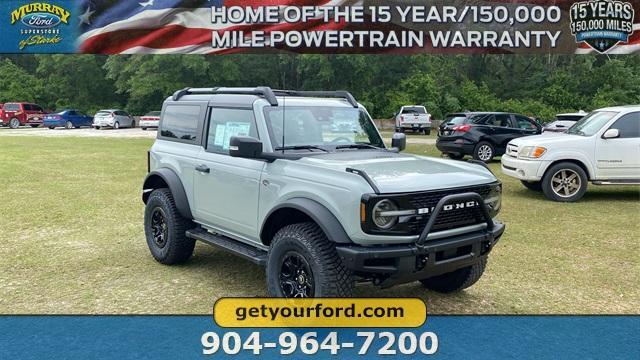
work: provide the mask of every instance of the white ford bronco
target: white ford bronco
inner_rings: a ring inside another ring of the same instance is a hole
[[[589,181],[596,185],[609,185],[640,184],[640,105],[633,105],[599,109],[584,117],[568,129],[566,133],[538,135],[514,139],[507,146],[506,152],[501,160],[503,173],[521,180],[524,186],[532,190],[543,191],[546,197],[552,200],[564,202],[576,201],[584,196]]]
[[[403,134],[394,134],[391,148],[387,148],[367,111],[347,91],[309,92],[274,90],[267,87],[253,88],[189,88],[178,91],[164,102],[157,139],[148,154],[149,172],[144,182],[142,199],[146,205],[144,225],[148,246],[154,258],[164,264],[182,263],[192,255],[196,239],[266,267],[268,294],[279,297],[345,297],[353,295],[355,281],[368,281],[381,287],[420,280],[427,288],[442,292],[452,292],[471,286],[483,274],[489,253],[504,231],[504,225],[495,219],[501,207],[501,184],[485,166],[480,164],[400,154],[407,142]]]

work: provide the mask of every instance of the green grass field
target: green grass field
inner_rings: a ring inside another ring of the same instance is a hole
[[[10,137],[2,136],[0,143],[0,314],[38,314],[71,313],[80,314],[157,313],[208,314],[215,299],[226,296],[266,296],[264,271],[259,267],[214,248],[198,244],[193,258],[185,265],[170,267],[156,263],[149,254],[142,231],[143,205],[140,199],[141,184],[146,172],[146,151],[153,141],[144,139]],[[591,187],[581,203],[561,204],[548,201],[540,194],[526,190],[518,182],[499,173],[499,162],[494,162],[491,167],[505,184],[502,217],[508,226],[506,232],[492,254],[484,277],[472,288],[454,295],[442,295],[424,290],[417,282],[380,291],[369,284],[358,287],[358,296],[420,297],[427,301],[429,313],[518,314],[637,313],[640,308],[640,193],[636,187]],[[408,151],[425,155],[440,156],[433,146],[410,145]]]

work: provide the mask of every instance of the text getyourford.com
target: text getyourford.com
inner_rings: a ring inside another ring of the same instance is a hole
[[[405,314],[404,308],[395,306],[385,307],[378,306],[376,307],[365,307],[359,310],[354,302],[346,306],[326,306],[322,303],[317,303],[312,307],[290,306],[274,307],[263,304],[259,306],[243,307],[236,308],[236,319],[239,321],[251,320],[257,318],[266,318],[274,321],[279,318],[288,318],[292,317],[299,318],[321,318],[344,317],[349,318],[360,317],[370,318],[374,317],[381,318],[404,318]]]
[[[283,299],[261,298],[224,298],[217,301],[214,307],[214,318],[217,324],[224,327],[374,327],[416,327],[422,325],[426,319],[426,306],[422,300],[418,299],[373,298],[351,299],[324,298],[316,299]]]

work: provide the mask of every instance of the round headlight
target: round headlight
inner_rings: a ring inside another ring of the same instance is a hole
[[[374,223],[378,228],[383,229],[388,229],[394,226],[398,220],[398,216],[393,216],[385,215],[384,212],[396,211],[398,210],[397,206],[390,200],[385,199],[378,202],[374,207],[372,213],[372,218]]]

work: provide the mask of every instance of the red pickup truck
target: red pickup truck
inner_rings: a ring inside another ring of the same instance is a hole
[[[5,103],[3,107],[0,122],[3,126],[7,125],[13,129],[17,128],[22,125],[29,125],[32,127],[39,127],[43,122],[45,113],[42,107],[36,104],[21,102],[15,102],[13,103]]]

